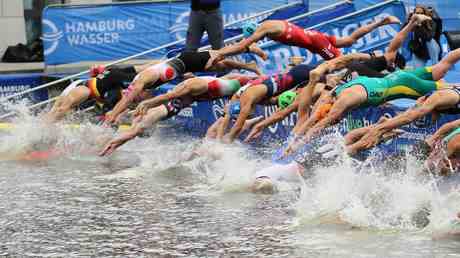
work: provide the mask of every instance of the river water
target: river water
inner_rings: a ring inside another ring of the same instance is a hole
[[[176,164],[197,142],[181,135],[169,138],[156,134],[149,138],[135,139],[110,158],[98,158],[86,152],[88,137],[95,137],[94,129],[84,128],[77,132],[60,131],[61,140],[79,145],[69,153],[51,160],[39,161],[1,161],[0,182],[0,257],[460,257],[460,238],[448,234],[456,229],[450,224],[460,207],[460,196],[457,189],[440,192],[433,179],[419,180],[415,168],[408,168],[415,173],[399,173],[383,176],[379,170],[358,174],[346,163],[336,167],[318,170],[310,180],[296,184],[279,184],[280,193],[273,195],[259,195],[248,193],[247,188],[255,171],[269,165],[269,161],[255,157],[243,147],[210,146],[224,154],[217,162],[202,158],[189,162]],[[43,138],[45,131],[32,122],[10,135],[2,135],[2,151],[15,150],[25,142]],[[416,221],[430,219],[428,226],[423,227]],[[429,215],[421,215],[424,206],[432,210]]]

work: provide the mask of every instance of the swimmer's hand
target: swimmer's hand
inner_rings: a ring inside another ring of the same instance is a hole
[[[92,67],[91,65],[90,71],[89,73],[90,77],[95,77],[99,75],[99,74],[103,74],[104,73],[106,69],[104,65],[93,65]]]
[[[225,58],[223,55],[221,55],[219,51],[215,51],[211,50],[209,51],[210,57],[207,63],[206,62],[205,70],[207,70],[211,68],[217,63],[221,61]]]
[[[246,138],[245,138],[244,142],[248,143],[249,142],[252,140],[254,140],[262,135],[264,127],[258,124],[254,126]]]
[[[107,144],[101,152],[99,152],[99,156],[105,156],[110,155],[119,147],[128,141],[130,138],[129,139],[124,137],[120,137],[112,140]]]
[[[137,106],[135,112],[134,111],[134,116],[142,116],[146,115],[148,111],[151,107],[150,103],[147,101],[143,101]]]
[[[257,55],[263,59],[265,62],[268,58],[268,55],[255,43],[254,43],[249,46],[249,51]]]
[[[364,135],[359,142],[361,142],[362,149],[369,149],[375,146],[380,143],[381,140],[384,133],[385,132],[381,131],[374,127],[374,128]]]
[[[428,137],[425,141],[428,146],[432,149],[435,147],[436,143],[440,141],[440,140],[436,134],[431,135],[433,136]]]
[[[231,144],[232,142],[232,140],[229,134],[225,134],[227,135],[224,135],[221,141],[223,142],[221,143],[227,144]]]

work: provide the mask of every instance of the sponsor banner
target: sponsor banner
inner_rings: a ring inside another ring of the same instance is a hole
[[[42,84],[42,74],[18,74],[4,75],[0,75],[0,98],[8,96],[33,88]],[[33,103],[37,103],[48,99],[48,93],[47,89],[40,89],[42,90],[35,91],[29,94],[23,95],[16,98],[15,100],[21,100],[26,98]]]
[[[190,10],[190,1],[175,2],[115,4],[111,5],[95,5],[56,7],[52,7],[44,9],[42,24],[46,64],[52,65],[84,61],[99,61],[119,59],[131,55],[178,40],[185,38]],[[285,4],[295,2],[294,0],[223,0],[221,8],[223,10],[224,24]],[[166,51],[147,56],[151,58],[160,58],[165,55]]]

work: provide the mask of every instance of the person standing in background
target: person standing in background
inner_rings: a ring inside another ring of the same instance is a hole
[[[222,13],[220,9],[220,0],[191,0],[191,11],[189,19],[189,25],[187,33],[186,48],[187,51],[195,51],[199,48],[201,39],[205,30],[208,34],[208,38],[213,50],[217,50],[223,47],[223,20]]]
[[[409,43],[409,49],[413,56],[413,63],[415,68],[427,66],[427,62],[431,60],[431,64],[433,65],[439,62],[442,57],[441,54],[441,48],[440,39],[442,32],[442,20],[437,13],[434,8],[421,5],[417,5],[414,10],[409,16],[409,20],[413,14],[422,14],[431,17],[431,20],[426,20],[419,26],[415,29],[411,36]]]

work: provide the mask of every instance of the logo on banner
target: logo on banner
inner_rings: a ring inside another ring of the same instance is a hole
[[[274,113],[276,112],[276,106],[272,105],[268,106],[265,106],[264,110],[265,112],[265,117],[269,117],[270,116]],[[276,133],[278,129],[279,123],[275,123],[271,125],[268,128],[271,133],[274,134]]]
[[[63,32],[59,30],[55,24],[49,20],[45,19],[44,18],[42,22],[43,26],[43,34],[41,38],[42,40],[50,43],[50,45],[44,49],[44,55],[48,55],[53,53],[57,48],[59,44],[59,40],[63,37]]]
[[[212,100],[212,109],[214,117],[216,120],[225,115],[225,113],[224,108],[226,103],[223,99]]]
[[[174,34],[176,35],[176,39],[179,40],[181,40],[185,38],[186,32],[188,28],[188,20],[190,13],[191,12],[185,12],[183,13],[177,17],[174,25],[170,27],[169,31]]]

